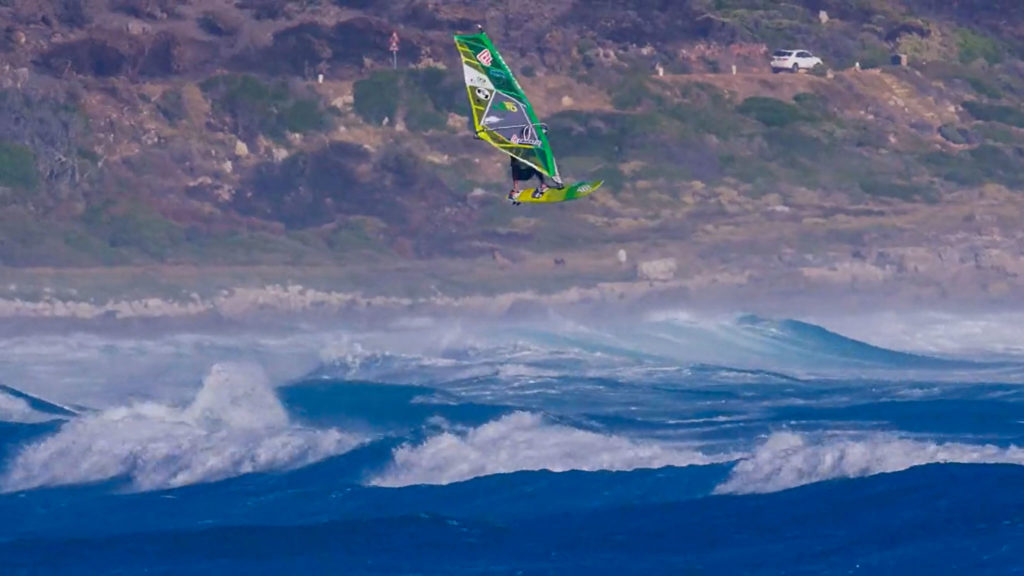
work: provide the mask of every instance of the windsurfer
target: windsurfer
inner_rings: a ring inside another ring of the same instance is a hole
[[[513,156],[510,156],[511,170],[513,186],[509,193],[508,198],[514,204],[518,204],[517,200],[520,193],[518,187],[520,181],[526,182],[535,177],[539,178],[540,183],[539,187],[533,192],[533,198],[541,198],[545,192],[549,187],[546,182],[542,173],[530,165]]]

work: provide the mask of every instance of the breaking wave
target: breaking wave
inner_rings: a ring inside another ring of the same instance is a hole
[[[350,450],[363,442],[362,438],[334,429],[308,429],[293,425],[262,371],[252,365],[220,364],[212,368],[192,403],[184,408],[149,402],[109,409],[78,417],[64,424],[57,433],[22,448],[9,463],[0,483],[2,490],[8,492],[47,486],[88,483],[127,477],[133,489],[144,491],[218,480],[249,473],[300,467]]]
[[[593,471],[603,470],[614,471],[706,464],[721,461],[684,446],[662,444],[597,433],[548,422],[537,413],[515,412],[480,426],[459,432],[446,431],[419,444],[404,444],[394,450],[392,463],[386,471],[372,480],[371,485],[397,487],[419,484],[448,484],[483,476],[521,471],[546,470],[561,472],[572,470]]]
[[[0,391],[0,421],[22,423],[37,422],[46,418],[44,415],[32,409],[28,402],[22,398],[17,397]]]
[[[720,494],[746,494],[775,492],[803,485],[840,478],[853,478],[900,471],[923,465],[937,463],[986,464],[1009,464],[1024,465],[1024,449],[1014,446],[1004,448],[992,445],[981,445],[961,443],[938,443],[898,438],[890,435],[881,434],[861,439],[825,437],[818,444],[806,435],[783,432],[773,434],[748,457],[736,463],[728,479],[714,490]]]
[[[0,422],[21,423],[36,423],[66,417],[74,414],[70,410],[34,397],[4,385],[0,385]]]

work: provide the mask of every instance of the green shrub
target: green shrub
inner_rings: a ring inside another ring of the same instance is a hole
[[[872,44],[864,47],[857,55],[855,59],[859,62],[862,69],[871,69],[884,67],[891,64],[891,52],[886,46]]]
[[[354,109],[363,120],[370,124],[380,125],[385,119],[389,119],[393,122],[398,109],[401,93],[401,86],[400,77],[395,71],[376,71],[367,78],[356,82],[353,89]]]
[[[268,85],[253,75],[247,74],[234,75],[230,73],[209,78],[200,84],[201,89],[213,100],[214,106],[227,111],[239,111],[249,109],[261,112],[268,112],[273,105],[287,101],[289,97],[287,87],[282,84]]]
[[[30,148],[16,143],[0,140],[0,186],[8,187],[25,190],[33,190],[37,187],[39,180],[39,175],[37,171],[35,154]]]
[[[984,173],[1002,175],[1014,180],[1023,168],[1019,162],[1009,156],[1001,147],[989,144],[984,144],[969,151],[970,156]]]
[[[281,118],[284,127],[290,132],[301,133],[322,130],[327,123],[326,117],[321,110],[319,102],[312,99],[302,99],[296,101],[280,110]]]
[[[1017,131],[1003,124],[997,123],[989,123],[986,122],[978,124],[974,127],[978,134],[986,141],[1010,145],[1020,145],[1024,144],[1024,135]]]
[[[561,156],[586,156],[618,161],[620,145],[624,144],[623,127],[626,115],[575,111],[564,111],[552,115],[548,120],[550,127],[548,137],[552,147]]]
[[[133,250],[158,260],[165,260],[184,240],[184,232],[179,226],[169,221],[153,209],[143,205],[126,205],[118,206],[110,201],[89,207],[82,215],[82,220],[90,232],[106,241],[108,246],[115,249]]]
[[[432,130],[444,130],[447,126],[447,117],[443,114],[437,111],[426,101],[422,99],[412,98],[406,102],[406,107],[404,113],[405,124],[408,129],[415,132],[426,132]]]
[[[412,69],[405,71],[402,88],[404,99],[419,98],[425,94],[435,109],[442,113],[459,113],[465,110],[466,103],[465,86],[461,78],[461,74],[457,75],[436,67],[426,67],[421,69]]]
[[[945,124],[940,127],[938,131],[941,137],[953,144],[960,145],[967,144],[967,139],[965,135],[965,130],[953,124]]]
[[[327,245],[332,251],[345,253],[364,252],[368,251],[375,252],[380,252],[384,250],[384,246],[368,232],[365,223],[354,219],[336,228],[327,239]]]
[[[917,185],[912,183],[901,183],[894,178],[871,176],[860,181],[859,186],[864,193],[870,196],[890,198],[906,201],[933,201],[938,198],[936,191],[926,186]]]
[[[790,174],[803,182],[809,178],[816,179],[828,171],[821,168],[842,160],[842,156],[836,157],[834,147],[831,142],[823,138],[818,134],[795,125],[767,130],[762,134],[768,149],[765,155],[781,167],[798,171]]]
[[[724,154],[717,158],[725,176],[731,177],[746,183],[755,183],[768,180],[774,184],[777,179],[778,165],[755,158],[751,158],[746,155]]]
[[[961,62],[968,63],[981,59],[991,64],[996,64],[1003,61],[1005,54],[1004,48],[998,40],[963,28],[958,34],[957,45]]]
[[[985,176],[979,167],[968,155],[963,153],[953,154],[942,152],[933,152],[922,157],[922,162],[932,173],[945,180],[963,186],[970,186],[977,185],[985,181]]]
[[[993,83],[984,78],[973,76],[968,76],[965,79],[974,91],[985,97],[993,99],[1001,99],[1003,95],[1002,91]]]
[[[974,118],[984,121],[997,122],[1017,127],[1024,128],[1024,112],[1018,108],[1004,105],[989,104],[973,101],[964,101],[963,106]]]
[[[658,104],[662,100],[652,89],[646,77],[641,74],[631,74],[623,79],[611,93],[611,103],[617,110],[636,110],[647,104]]]
[[[934,173],[946,180],[962,185],[976,185],[986,182],[996,182],[1011,186],[1018,186],[1024,183],[1024,169],[1018,161],[1002,147],[989,144],[985,144],[973,149],[956,154],[938,152],[929,154],[922,158],[923,162]]]
[[[174,125],[186,118],[187,113],[181,91],[176,89],[169,89],[164,91],[156,101],[157,110],[162,114],[167,121]]]
[[[699,107],[684,103],[667,108],[664,113],[682,124],[696,134],[710,134],[723,139],[731,138],[741,133],[743,120],[730,108],[706,107]]]
[[[751,118],[769,127],[782,127],[808,119],[805,113],[797,106],[777,99],[765,97],[751,97],[744,100],[736,109],[740,114]]]
[[[237,75],[227,74],[211,78],[200,84],[201,89],[209,96],[215,110],[232,118],[241,137],[251,137],[261,132],[279,140],[288,131],[301,133],[321,129],[329,123],[328,118],[316,99],[293,97],[286,83],[280,82],[269,84],[252,75],[246,74]]]
[[[798,93],[793,98],[794,101],[808,118],[823,118],[829,115],[828,99],[820,94],[810,93]]]

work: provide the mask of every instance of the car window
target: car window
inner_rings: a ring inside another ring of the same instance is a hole
[[[797,54],[798,57],[807,58],[812,57],[811,53],[804,51],[802,51]]]
[[[791,52],[784,50],[778,50],[773,53],[773,56],[778,57],[787,57],[791,55]]]

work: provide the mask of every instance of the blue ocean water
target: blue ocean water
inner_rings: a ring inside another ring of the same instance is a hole
[[[493,325],[415,317],[372,330],[349,328],[296,330],[274,334],[35,335],[0,339],[0,574],[817,574],[1024,574],[1024,353],[1018,349],[1019,323],[997,314],[982,320],[885,316],[822,323],[751,316],[701,318],[676,313],[600,323],[561,319]]]

